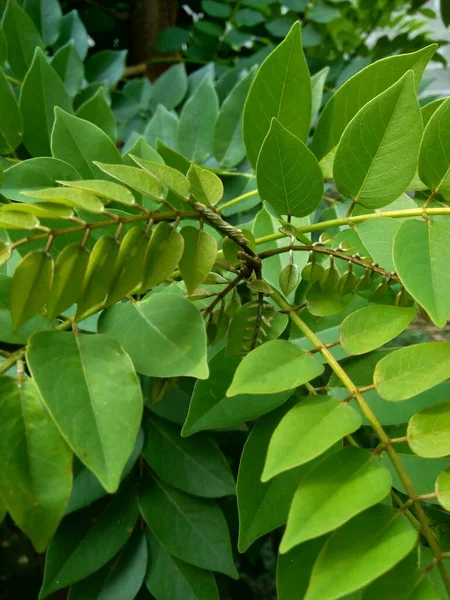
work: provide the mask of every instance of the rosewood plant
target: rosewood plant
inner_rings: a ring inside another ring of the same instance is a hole
[[[450,341],[432,341],[402,347],[400,335],[419,317],[445,328],[450,311],[450,137],[450,99],[444,99],[420,109],[416,91],[435,46],[375,62],[347,81],[327,103],[310,138],[314,102],[297,23],[244,88],[243,134],[248,162],[241,163],[240,113],[220,107],[208,76],[198,88],[182,109],[179,150],[189,146],[188,158],[163,144],[122,155],[99,127],[58,107],[49,142],[52,155],[26,160],[5,170],[0,221],[2,229],[0,412],[0,497],[2,510],[27,534],[38,552],[46,552],[41,599],[70,586],[69,599],[154,597],[158,600],[218,599],[215,575],[239,578],[239,555],[261,538],[270,539],[277,553],[277,592],[279,600],[394,597],[438,599],[450,596],[448,527],[450,504]],[[226,148],[239,160],[224,173],[201,134],[201,115],[232,135]],[[247,437],[238,468],[223,455],[226,443],[238,431]],[[255,181],[258,186],[230,198],[234,181]],[[237,494],[239,533],[235,541],[233,504],[225,500]]]

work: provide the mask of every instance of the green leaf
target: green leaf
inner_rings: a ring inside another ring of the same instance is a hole
[[[115,118],[105,96],[105,92],[104,87],[100,87],[94,95],[90,98],[77,110],[76,115],[79,118],[94,124],[102,130],[114,142],[117,138],[117,127]]]
[[[296,289],[300,281],[300,271],[298,267],[295,263],[289,263],[281,270],[279,280],[281,289],[284,295],[287,296]]]
[[[364,106],[351,121],[342,135],[335,155],[333,171],[336,185],[340,192],[351,198],[355,202],[369,208],[379,208],[392,202],[402,194],[414,177],[422,133],[422,124],[419,105],[416,96],[414,76],[413,71],[408,71],[399,81]]]
[[[323,69],[314,74],[311,78],[312,100],[312,116],[311,121],[313,124],[316,120],[320,110],[322,104],[324,88],[326,80],[329,74],[330,68],[325,66]]]
[[[280,552],[285,553],[295,546],[305,541],[322,535],[338,528],[359,513],[378,503],[389,494],[392,482],[390,472],[384,465],[380,456],[375,456],[364,450],[348,446],[326,458],[303,478],[295,493],[291,504],[285,532],[280,547]]]
[[[52,283],[54,266],[52,257],[43,250],[34,250],[27,254],[18,266],[11,281],[10,298],[10,310],[14,329],[16,329],[40,311],[47,299]]]
[[[417,540],[417,532],[404,515],[387,506],[377,505],[359,515],[337,530],[327,541],[314,565],[305,600],[334,600],[363,587],[385,573],[399,562],[412,550]]]
[[[377,364],[374,375],[374,383],[378,392],[384,400],[396,401],[410,398],[440,383],[448,378],[450,370],[450,342],[428,342],[414,345],[398,349],[381,359]]]
[[[2,66],[2,68],[7,60],[7,58],[8,51],[7,40],[2,26],[0,23],[0,66]]]
[[[396,270],[393,260],[393,250],[394,238],[402,223],[397,219],[382,217],[383,218],[370,219],[355,226],[355,229],[364,245],[367,249],[372,259],[389,273],[397,271]]]
[[[90,255],[83,282],[83,285],[77,308],[76,319],[80,321],[87,311],[98,304],[103,302],[110,288],[114,268],[119,251],[119,245],[113,236],[102,236],[95,244]]]
[[[26,213],[40,218],[53,219],[67,219],[73,217],[73,210],[69,207],[52,203],[42,203],[36,202],[34,203],[17,203],[5,204],[0,207],[0,221],[2,217],[2,213],[13,213],[17,212],[22,213]],[[12,227],[13,222],[9,223]]]
[[[57,73],[47,61],[41,48],[37,48],[29,70],[26,75],[21,89],[20,106],[24,124],[24,145],[32,156],[51,156],[50,140],[54,119],[54,107],[57,106],[69,113],[72,112],[72,105],[63,83]]]
[[[116,341],[104,335],[74,334],[57,331],[43,331],[32,335],[27,352],[27,362],[48,410],[66,441],[81,461],[92,470],[107,491],[112,493],[117,490],[121,474],[134,445],[139,428],[142,412],[142,396],[137,377],[129,358]],[[106,372],[97,361],[104,365],[107,360],[109,367]],[[54,377],[55,372],[59,374],[58,378]]]
[[[53,156],[67,162],[77,169],[81,176],[86,179],[104,178],[100,169],[94,165],[93,161],[100,159],[108,163],[121,164],[122,160],[117,148],[104,132],[95,125],[71,115],[56,106],[55,111],[56,118],[52,134],[51,144]]]
[[[278,474],[303,464],[320,455],[343,437],[356,431],[361,425],[362,421],[360,416],[352,407],[329,396],[315,396],[305,397],[288,412],[275,430],[270,442],[261,481],[267,481]]]
[[[450,507],[450,469],[447,469],[441,473],[437,479],[435,487],[439,503],[448,511]]]
[[[23,135],[23,122],[18,103],[9,83],[1,70],[0,73],[0,99],[2,110],[0,113],[0,152],[3,154],[8,154],[12,152],[19,146],[22,141]]]
[[[322,112],[315,131],[311,145],[311,149],[319,161],[327,155],[337,146],[344,130],[359,110],[371,100],[386,90],[400,79],[408,70],[413,70],[416,90],[418,89],[423,72],[428,62],[438,47],[434,44],[415,52],[386,58],[378,61],[366,67],[347,80],[330,99]]]
[[[60,30],[60,35],[56,45],[58,49],[73,39],[76,48],[81,60],[85,59],[88,52],[89,44],[89,36],[77,10],[72,10],[64,15],[61,21]]]
[[[125,84],[122,90],[126,95],[138,101],[140,108],[145,111],[148,110],[148,106],[150,98],[152,91],[152,85],[147,77],[142,77],[128,80]]]
[[[0,479],[0,494],[6,508],[18,526],[29,536],[38,552],[44,551],[64,514],[70,495],[72,484],[72,454],[62,438],[44,406],[34,382],[28,378],[19,386],[14,379],[3,376],[0,379],[0,415],[1,419],[0,458],[2,465],[2,473]]]
[[[43,200],[48,203],[54,203],[94,213],[102,213],[104,209],[102,201],[92,194],[87,191],[83,190],[74,189],[66,187],[58,187],[54,188],[33,190],[27,190],[23,192],[26,197],[33,198],[37,198]]]
[[[169,377],[188,376],[206,380],[209,374],[206,358],[206,334],[202,317],[198,309],[190,302],[183,297],[161,293],[152,295],[141,302],[118,304],[103,312],[99,321],[99,330],[115,338],[131,357],[138,372],[152,377]],[[152,352],[156,347],[158,352]]]
[[[410,220],[402,224],[394,240],[393,258],[397,273],[405,287],[414,299],[423,306],[438,327],[444,327],[450,312],[450,274],[442,266],[450,261],[450,225],[448,221],[420,221]]]
[[[57,183],[73,188],[81,190],[85,190],[101,198],[105,198],[106,202],[114,201],[126,205],[131,205],[135,203],[135,199],[132,193],[126,188],[116,183],[102,180],[59,181]]]
[[[300,25],[297,21],[292,27],[287,37],[264,61],[260,67],[251,86],[244,109],[243,120],[243,134],[249,162],[255,168],[260,149],[268,132],[273,118],[278,119],[283,127],[302,141],[306,141],[309,132],[311,119],[311,85],[308,69],[302,49],[301,32]]]
[[[115,263],[107,299],[107,307],[121,300],[128,294],[132,293],[136,288],[140,289],[142,283],[145,255],[149,240],[144,230],[141,227],[137,226],[130,229],[125,235],[121,243],[118,255]]]
[[[340,340],[343,348],[346,353],[352,355],[357,355],[369,352],[387,343],[403,332],[415,316],[418,311],[414,308],[405,308],[392,306],[376,305],[372,305],[360,309],[348,315],[342,323],[340,331]]]
[[[161,186],[166,186],[174,194],[181,199],[185,200],[189,197],[190,185],[186,177],[176,169],[162,163],[144,159],[130,154],[131,159],[156,179]]]
[[[150,99],[149,108],[154,112],[161,103],[166,109],[170,110],[179,105],[186,95],[188,87],[188,81],[184,64],[181,63],[172,67],[166,71],[154,82]]]
[[[227,97],[223,103],[218,114],[214,129],[213,138],[213,149],[215,157],[224,168],[232,168],[239,164],[246,156],[246,151],[243,139],[242,128],[242,118],[245,102],[252,82],[255,76],[256,66],[249,71],[245,78],[238,82]]]
[[[163,197],[163,191],[161,186],[157,180],[144,170],[135,167],[124,165],[117,165],[105,164],[95,161],[95,165],[104,172],[142,194],[154,202],[160,202]]]
[[[39,223],[38,219],[31,214],[26,214],[18,212],[10,211],[6,211],[2,210],[0,213],[0,227],[6,229],[34,229]]]
[[[419,162],[419,174],[420,178],[435,194],[439,194],[447,200],[450,200],[450,142],[444,132],[449,130],[450,126],[450,98],[447,98],[443,103],[434,113],[430,119],[425,129],[420,149]]]
[[[206,169],[204,169],[194,164],[192,164],[188,170],[187,177],[190,183],[191,192],[195,199],[197,201],[208,206],[214,206],[222,199],[224,191],[223,184],[219,177],[212,172]]]
[[[278,600],[291,600],[296,597],[304,597],[307,590],[312,569],[317,558],[323,547],[327,537],[322,537],[307,541],[296,547],[286,554],[279,554],[277,562],[277,572],[276,576],[277,586],[277,594]]]
[[[450,454],[450,401],[437,405],[425,408],[416,414],[410,419],[407,430],[408,442],[411,448],[417,455],[429,458],[439,458]]]
[[[71,39],[67,44],[61,47],[54,55],[51,61],[51,65],[61,79],[69,96],[72,97],[76,95],[80,90],[84,79],[84,67],[81,59],[76,49],[75,42]]]
[[[226,357],[224,350],[220,350],[209,361],[210,376],[207,380],[196,382],[190,403],[188,415],[183,427],[182,433],[184,437],[203,430],[234,426],[254,419],[276,408],[285,402],[291,392],[284,392],[277,394],[239,395],[232,398],[226,398],[226,392],[230,385],[235,371],[241,359],[235,356]]]
[[[212,439],[203,434],[188,439],[180,437],[180,429],[175,425],[149,414],[146,441],[143,451],[144,459],[162,480],[192,495],[211,498],[235,494],[235,483],[231,472],[225,458],[218,447]]]
[[[144,138],[151,146],[155,147],[158,139],[160,140],[172,148],[176,149],[178,142],[178,131],[179,121],[177,116],[173,113],[167,110],[163,104],[159,104],[154,114],[148,123],[144,131]]]
[[[190,167],[190,161],[180,154],[164,144],[159,138],[157,141],[157,151],[159,155],[163,158],[165,164],[174,168],[180,172],[185,175]]]
[[[424,130],[432,116],[437,109],[442,103],[446,101],[446,98],[442,98],[432,101],[421,107],[421,112]]]
[[[146,141],[143,136],[139,136],[135,141],[128,151],[123,155],[123,161],[125,165],[131,166],[135,166],[135,161],[131,157],[131,155],[147,160],[164,164],[164,160],[162,158]]]
[[[116,557],[99,571],[72,586],[68,596],[68,600],[107,600],[113,598],[117,600],[133,600],[138,592],[143,582],[147,567],[148,550],[145,536],[137,528],[130,539]]]
[[[339,9],[329,6],[322,4],[315,4],[310,12],[308,12],[308,20],[319,23],[328,23],[340,17],[341,14]]]
[[[19,202],[35,201],[34,198],[26,197],[23,193],[23,189],[36,190],[44,189],[56,185],[57,180],[76,180],[81,178],[80,174],[70,165],[58,159],[41,157],[39,158],[29,159],[16,164],[9,168],[4,173],[4,178],[1,190],[2,195],[12,200]]]
[[[227,396],[231,397],[240,394],[254,394],[275,393],[293,389],[321,375],[323,371],[323,365],[318,361],[290,342],[283,340],[272,340],[254,349],[245,357],[237,368],[230,387],[227,391]]]
[[[85,511],[76,513],[65,518],[51,542],[46,555],[44,581],[39,597],[42,600],[57,590],[64,588],[85,578],[97,571],[112,559],[130,538],[138,517],[135,485],[124,485],[119,492],[106,500],[95,504]]]
[[[442,471],[450,466],[450,458],[441,459],[420,457],[413,454],[403,454],[399,452],[398,454],[402,464],[410,479],[418,495],[424,494],[428,494],[434,487],[437,478]],[[403,494],[408,494],[401,479],[390,461],[386,463],[392,474],[393,486]],[[436,503],[436,499],[430,498],[426,502],[432,503]]]
[[[23,4],[25,9],[37,27],[41,34],[46,46],[51,46],[56,42],[60,34],[60,27],[62,16],[62,11],[58,0],[25,0]]]
[[[160,481],[149,476],[143,484],[139,498],[139,504],[141,513],[152,533],[162,546],[171,554],[177,558],[190,564],[204,569],[218,571],[236,579],[238,575],[234,565],[228,529],[225,519],[217,504],[209,500],[204,500],[184,493]]]
[[[203,81],[184,105],[180,115],[180,121],[178,131],[178,147],[181,153],[190,160],[201,163],[206,160],[212,152],[213,136],[214,129],[219,109],[218,98],[210,78],[206,76]]]
[[[86,78],[88,82],[107,81],[110,88],[114,87],[121,78],[125,69],[126,62],[127,50],[118,51],[114,50],[104,50],[95,53],[90,56],[86,62],[85,66]]]
[[[184,246],[184,239],[178,231],[171,225],[165,222],[161,222],[156,225],[153,231],[146,253],[144,265],[144,270],[143,289],[149,289],[155,287],[168,278],[171,273],[175,270],[182,255]]]
[[[165,600],[169,597],[173,600],[219,600],[218,592],[213,574],[175,558],[167,550],[157,539],[147,532],[147,537],[151,559],[149,563],[145,581],[148,589],[156,600]]]
[[[214,237],[205,231],[197,229],[192,226],[182,227],[181,234],[184,240],[184,247],[183,254],[179,262],[179,267],[184,281],[189,294],[192,294],[201,283],[205,280],[215,261],[217,253],[217,243]]]
[[[323,177],[321,169],[315,157],[302,141],[283,127],[277,119],[273,119],[260,151],[256,168],[257,182],[259,193],[262,199],[270,203],[279,215],[302,217],[309,215],[316,209],[322,199],[323,191]]]
[[[47,316],[48,320],[53,320],[77,301],[81,293],[85,274],[89,258],[89,254],[87,250],[76,243],[66,246],[59,255],[55,263],[53,282],[47,303]]]
[[[248,27],[252,27],[264,22],[264,16],[261,12],[245,8],[238,11],[235,18],[236,21],[239,26]]]
[[[42,39],[31,18],[19,4],[14,0],[8,0],[5,11],[3,15],[2,26],[7,41],[8,51],[8,61],[14,75],[22,81],[32,62],[36,47],[43,48],[44,46]]]

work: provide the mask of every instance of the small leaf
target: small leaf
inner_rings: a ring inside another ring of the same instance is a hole
[[[32,19],[38,29],[41,33],[46,46],[53,45],[57,40],[60,34],[60,27],[62,15],[62,11],[60,6],[58,0],[25,0],[23,4],[25,9]]]
[[[191,162],[178,152],[167,146],[159,139],[157,141],[157,151],[164,161],[165,164],[177,170],[181,173],[185,175],[189,169]]]
[[[425,408],[416,414],[410,419],[407,430],[408,442],[411,448],[417,455],[429,458],[439,458],[450,454],[450,401]]]
[[[33,229],[39,225],[39,220],[35,216],[31,214],[27,214],[20,211],[11,211],[1,210],[0,215],[0,227],[6,229]]]
[[[165,108],[163,104],[159,104],[155,112],[145,128],[143,135],[146,141],[153,147],[155,147],[158,139],[173,149],[177,149],[178,139],[178,131],[179,121],[177,116]]]
[[[135,203],[135,199],[132,193],[126,188],[116,183],[102,180],[82,180],[80,181],[60,181],[56,182],[65,186],[87,191],[101,198],[105,198],[108,202],[112,201],[127,205],[131,205]]]
[[[91,122],[101,129],[114,143],[117,138],[117,127],[115,118],[105,96],[105,91],[104,87],[100,87],[97,92],[78,108],[76,115],[79,118]]]
[[[2,24],[8,47],[8,61],[15,76],[22,81],[32,62],[36,47],[43,48],[44,45],[40,35],[30,16],[26,13],[16,0],[8,0],[4,14]]]
[[[167,186],[169,190],[182,199],[188,199],[190,188],[189,182],[184,175],[177,170],[167,165],[147,160],[131,155],[132,159],[147,172],[151,174],[153,178],[157,180],[160,185]]]
[[[404,308],[391,306],[375,305],[371,305],[360,309],[348,315],[342,323],[340,331],[340,338],[342,346],[346,353],[352,355],[357,355],[369,352],[387,343],[403,332],[415,316],[417,312],[415,308]]]
[[[270,442],[264,469],[262,476],[262,481],[267,481],[278,474],[303,464],[318,456],[346,435],[353,433],[362,425],[362,419],[358,412],[346,403],[341,402],[332,397],[320,396],[305,397],[287,413],[275,430]]]
[[[56,45],[58,48],[66,44],[73,39],[77,51],[81,59],[84,60],[88,52],[89,46],[89,36],[77,10],[72,10],[64,15],[61,21],[60,28],[60,35]]]
[[[75,96],[80,90],[82,86],[84,77],[84,68],[83,63],[76,49],[74,41],[70,40],[67,44],[61,47],[53,56],[51,61],[51,65],[61,79],[70,97]]]
[[[308,587],[310,577],[313,566],[326,541],[327,536],[322,537],[309,540],[294,548],[288,554],[279,554],[277,562],[277,572],[276,576],[278,600],[291,600],[297,595],[299,598],[304,596]]]
[[[44,250],[34,250],[27,254],[18,266],[11,281],[10,298],[10,310],[14,329],[16,329],[41,310],[48,297],[48,294],[52,284],[53,274],[53,259]]]
[[[316,120],[320,110],[322,104],[324,88],[326,80],[329,74],[330,69],[331,68],[327,66],[322,69],[316,73],[311,77],[312,101],[312,116],[311,121],[313,124]]]
[[[180,233],[170,224],[165,222],[160,222],[154,229],[148,246],[146,252],[144,266],[143,289],[150,289],[158,285],[170,276],[177,266],[183,253],[184,245],[184,239]]]
[[[450,200],[450,142],[444,132],[450,130],[450,98],[447,98],[438,108],[431,117],[425,129],[420,149],[419,164],[419,174],[420,178],[435,194],[439,194],[447,200]]]
[[[226,261],[232,265],[238,265],[241,263],[241,259],[239,258],[238,253],[243,251],[242,247],[232,240],[231,238],[225,237],[223,241],[222,248],[223,254]],[[251,250],[256,251],[256,243],[254,235],[250,231],[246,230],[241,230],[243,236],[247,241],[247,245]]]
[[[15,202],[15,203],[7,204],[0,206],[0,222],[4,213],[25,213],[29,215],[33,215],[40,218],[51,219],[70,219],[73,215],[73,210],[69,207],[52,203],[39,202],[27,203],[22,203]],[[38,225],[36,221],[34,225]]]
[[[155,202],[160,202],[163,197],[163,192],[161,186],[156,179],[143,169],[139,169],[135,167],[123,165],[114,165],[95,162],[96,166],[104,172],[142,194],[146,197]]]
[[[127,51],[123,50],[119,51],[115,50],[105,50],[96,52],[89,57],[85,64],[86,79],[90,82],[101,81],[107,81],[109,88],[114,87],[121,78],[125,69]]]
[[[210,234],[205,231],[196,229],[195,227],[187,226],[180,230],[184,240],[184,247],[183,254],[179,262],[179,265],[182,276],[189,294],[192,294],[199,285],[204,281],[214,264],[217,253],[217,244],[215,238]]]
[[[82,247],[79,244],[75,243],[65,247],[56,260],[54,270],[53,282],[47,303],[47,317],[50,322],[77,301],[81,293],[84,278],[89,258],[89,254],[86,249]]]
[[[181,63],[168,69],[157,79],[153,85],[150,99],[149,108],[154,112],[157,108],[161,103],[165,108],[170,110],[179,105],[185,96],[188,88],[188,82],[184,63]]]
[[[8,154],[14,151],[20,144],[23,138],[23,122],[22,117],[16,97],[10,85],[2,71],[0,71],[0,101],[2,106],[2,110],[0,114],[0,152],[3,154]]]
[[[450,510],[450,469],[445,469],[439,476],[436,481],[436,485],[435,485],[437,496],[439,502],[447,511]]]
[[[230,387],[227,392],[227,396],[231,397],[240,394],[252,394],[275,393],[293,389],[321,375],[323,371],[323,365],[318,361],[293,344],[285,340],[272,340],[253,350],[243,359],[237,369]]]
[[[109,306],[121,300],[128,294],[132,292],[142,284],[145,254],[149,240],[144,230],[140,227],[132,227],[125,235],[120,245],[118,256],[115,262],[106,304]]]
[[[37,198],[45,201],[49,203],[53,202],[78,209],[84,210],[90,212],[99,213],[103,212],[104,208],[103,204],[100,199],[88,192],[83,190],[64,188],[66,187],[56,187],[58,188],[53,188],[34,190],[27,190],[23,192],[24,195],[31,198]]]
[[[284,295],[287,296],[296,289],[300,281],[300,271],[298,266],[294,263],[289,263],[281,270],[279,280],[281,289]]]
[[[191,192],[195,199],[197,201],[208,206],[214,206],[222,199],[224,191],[223,184],[219,177],[210,171],[192,164],[189,169],[187,175],[191,188]]]
[[[393,261],[393,248],[395,235],[401,226],[401,220],[383,217],[382,218],[370,219],[356,226],[355,229],[373,261],[389,272],[396,272],[396,268]]]

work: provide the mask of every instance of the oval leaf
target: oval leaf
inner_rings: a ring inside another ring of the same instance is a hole
[[[450,401],[423,409],[412,417],[409,422],[407,431],[408,441],[411,448],[417,455],[429,458],[439,458],[450,454]]]
[[[146,290],[156,286],[168,278],[177,266],[183,253],[184,245],[184,239],[180,233],[171,225],[165,222],[160,222],[154,229],[148,246],[146,252],[144,264],[143,289]]]
[[[190,294],[194,293],[197,287],[204,281],[214,265],[217,253],[217,243],[214,237],[205,231],[196,229],[195,227],[188,226],[180,230],[184,240],[184,247],[183,254],[179,262],[179,267],[188,292]]]
[[[447,98],[438,108],[431,117],[425,129],[419,155],[419,177],[435,194],[439,194],[447,200],[450,200],[450,145],[449,136],[443,133],[450,130],[450,98]]]
[[[115,183],[101,180],[83,180],[81,181],[58,181],[60,184],[82,190],[85,190],[95,195],[106,199],[108,203],[112,201],[127,205],[131,205],[135,203],[135,199],[132,193],[125,187]]]
[[[55,264],[53,282],[47,303],[47,318],[51,321],[77,301],[82,289],[85,273],[89,258],[89,254],[86,249],[75,243],[65,247],[58,257]]]

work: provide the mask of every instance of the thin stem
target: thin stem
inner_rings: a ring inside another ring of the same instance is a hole
[[[237,277],[232,281],[219,293],[211,304],[204,310],[203,317],[206,318],[210,314],[211,314],[215,307],[219,304],[221,300],[225,298],[228,293],[234,289],[243,278],[243,274],[239,273]]]
[[[25,353],[25,348],[20,348],[20,349],[12,353],[4,362],[0,364],[0,374],[2,374],[6,372],[12,367],[13,367],[15,363],[23,357]]]
[[[236,197],[233,199],[217,207],[217,211],[220,212],[250,197],[258,195],[258,190],[256,189]]]
[[[16,85],[17,85],[21,86],[23,82],[13,77],[6,74],[4,74],[5,78],[12,83]]]

